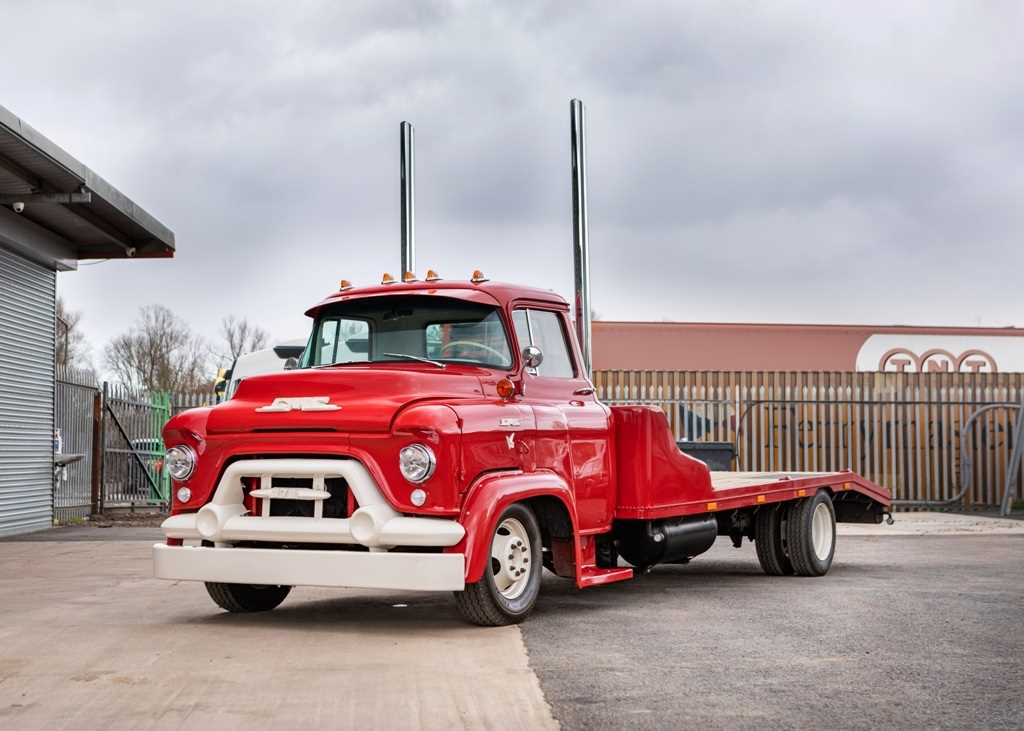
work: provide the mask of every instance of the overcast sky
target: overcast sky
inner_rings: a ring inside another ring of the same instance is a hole
[[[480,267],[491,277],[572,292],[568,100],[578,95],[587,105],[594,308],[603,319],[1023,325],[1024,139],[1024,5],[1016,2],[919,2],[498,3],[214,2],[108,3],[0,0],[3,31],[0,102],[100,174],[176,232],[178,252],[173,260],[112,261],[58,276],[59,292],[81,312],[94,351],[131,324],[141,304],[166,303],[208,337],[224,314],[247,315],[280,339],[306,336],[304,309],[335,288],[340,277],[368,284],[399,268],[398,123],[406,118],[416,125],[418,265],[457,279]]]

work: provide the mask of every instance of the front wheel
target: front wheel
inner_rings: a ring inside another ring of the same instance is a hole
[[[824,576],[829,570],[834,558],[836,539],[836,525],[835,512],[828,492],[823,490],[813,496],[793,503],[789,511],[786,523],[787,551],[795,573],[800,576]]]
[[[237,613],[248,613],[272,610],[282,603],[291,590],[291,586],[271,586],[210,582],[206,582],[206,588],[210,596],[217,605],[230,612]]]
[[[533,609],[540,591],[542,562],[541,535],[537,519],[529,508],[521,504],[514,504],[506,509],[498,519],[490,546],[490,560],[480,580],[466,586],[463,591],[455,592],[456,605],[462,617],[471,623],[486,626],[502,626],[523,621]]]

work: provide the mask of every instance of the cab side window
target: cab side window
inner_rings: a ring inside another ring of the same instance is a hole
[[[539,348],[543,354],[543,360],[538,370],[540,376],[560,378],[572,378],[576,375],[569,349],[568,341],[561,317],[556,313],[548,311],[532,309],[521,309],[513,311],[513,321],[517,339],[521,348],[531,344]]]

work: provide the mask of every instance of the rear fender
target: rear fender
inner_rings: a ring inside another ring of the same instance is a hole
[[[516,471],[486,474],[471,485],[463,505],[460,521],[466,532],[461,542],[447,550],[465,554],[466,584],[478,582],[483,575],[490,553],[490,542],[501,513],[511,504],[542,496],[550,496],[559,500],[567,510],[572,524],[574,549],[576,554],[576,566],[580,565],[579,546],[575,506],[570,488],[563,478],[550,471],[540,471],[529,473]]]

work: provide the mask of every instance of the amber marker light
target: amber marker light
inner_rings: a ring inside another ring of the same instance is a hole
[[[472,283],[480,283],[489,281],[482,271],[478,270],[474,270],[471,280]]]
[[[428,269],[426,274],[425,281],[432,282],[441,280],[441,278],[436,271],[432,269]]]
[[[408,271],[404,273],[402,278],[405,283],[415,282],[418,281],[414,273]]]
[[[385,272],[382,277],[381,284],[386,285],[395,284],[395,279],[389,273]]]
[[[349,290],[353,288],[353,286],[349,280],[343,279],[339,283],[339,291],[345,291]]]
[[[506,400],[512,399],[515,394],[515,385],[509,378],[503,378],[497,382],[496,387],[497,392],[500,397]]]

